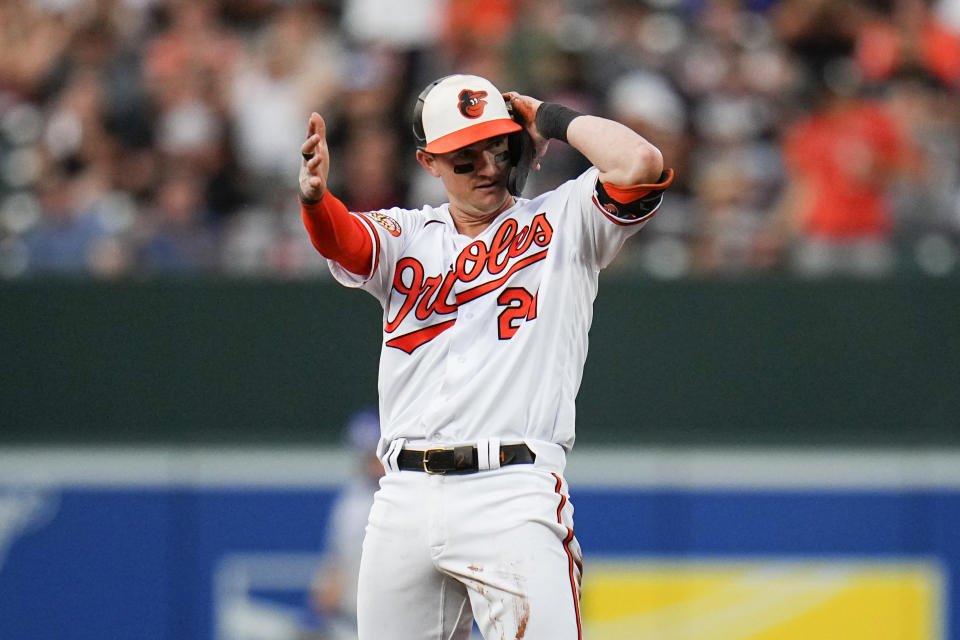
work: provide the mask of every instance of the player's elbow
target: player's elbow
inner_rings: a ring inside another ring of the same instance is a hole
[[[653,184],[658,182],[663,171],[664,163],[662,155],[659,149],[645,140],[636,140],[629,154],[629,185],[640,184]]]
[[[663,171],[664,163],[662,155],[659,149],[642,138],[630,141],[627,148],[623,149],[619,166],[606,173],[603,180],[623,187],[644,184],[654,184],[658,182]]]

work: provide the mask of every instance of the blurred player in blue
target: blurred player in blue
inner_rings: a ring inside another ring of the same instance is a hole
[[[364,409],[354,414],[344,429],[344,444],[353,461],[354,472],[337,497],[332,509],[326,536],[326,557],[312,586],[311,603],[314,609],[323,619],[324,638],[332,640],[357,640],[357,585],[363,537],[374,495],[384,471],[382,464],[376,456],[376,447],[381,433],[377,411],[370,409]]]

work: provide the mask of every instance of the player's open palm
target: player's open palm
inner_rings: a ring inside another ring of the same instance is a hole
[[[307,137],[301,148],[303,158],[299,175],[299,186],[302,199],[307,202],[313,202],[321,199],[326,190],[329,171],[329,151],[326,141],[326,132],[324,119],[315,111],[309,118]]]

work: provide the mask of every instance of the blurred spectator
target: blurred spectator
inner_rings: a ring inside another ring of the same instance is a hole
[[[95,192],[99,187],[91,183],[97,179],[93,176],[81,174],[71,175],[58,172],[47,174],[40,187],[41,221],[26,235],[27,267],[31,272],[87,275],[92,273],[93,258],[99,243],[108,238],[108,231],[95,206]]]
[[[609,91],[608,106],[611,113],[655,143],[661,149],[666,163],[673,167],[684,167],[686,159],[685,139],[684,135],[687,124],[687,109],[683,99],[667,78],[649,71],[635,71],[616,80]]]
[[[162,7],[163,28],[145,43],[144,76],[151,109],[154,113],[156,138],[155,145],[163,163],[182,169],[189,168],[201,181],[200,189],[206,196],[209,182],[224,174],[231,160],[228,143],[229,82],[242,50],[241,41],[225,30],[219,22],[218,3],[212,2],[197,3],[190,0],[171,0]]]
[[[400,155],[402,147],[394,130],[375,122],[370,122],[352,128],[344,145],[346,152],[343,163],[344,179],[341,199],[353,211],[372,211],[391,207],[404,200],[401,192],[403,185],[395,178],[401,171]]]
[[[162,111],[179,101],[184,91],[191,95],[195,90],[209,97],[214,104],[219,104],[219,99],[226,95],[225,86],[241,52],[241,43],[218,23],[218,2],[193,2],[189,0],[169,0],[161,5],[165,27],[146,43],[144,65],[148,84]]]
[[[350,480],[339,493],[332,510],[327,531],[326,558],[315,579],[311,594],[311,603],[318,614],[330,640],[356,640],[357,589],[362,545],[369,514],[380,478],[384,472],[382,464],[375,454],[381,431],[376,410],[364,409],[353,415],[344,430],[344,443],[354,463],[354,472]]]
[[[447,0],[443,32],[444,46],[458,68],[463,67],[462,60],[476,57],[481,50],[491,51],[495,54],[501,51],[511,37],[516,16],[516,0]],[[476,67],[464,69],[465,73],[475,73],[481,70]],[[501,77],[501,73],[493,77]]]
[[[315,249],[303,232],[301,213],[297,204],[286,201],[273,207],[242,209],[225,222],[222,234],[222,268],[226,274],[234,276],[262,276],[267,275],[282,278],[326,277],[329,273],[326,261]]]
[[[891,112],[904,129],[916,154],[912,171],[893,184],[894,206],[898,242],[904,257],[925,273],[938,276],[947,275],[960,261],[960,148],[960,112],[943,85],[931,74],[915,71],[900,74],[888,83],[886,100]]]
[[[44,98],[46,80],[54,66],[69,46],[71,39],[71,26],[62,11],[51,11],[34,2],[2,2],[0,6],[0,90],[12,92],[20,97],[39,99]]]
[[[448,0],[406,0],[400,3],[393,0],[343,0],[343,29],[351,40],[365,46],[380,46],[400,50],[420,49],[433,47],[439,35],[443,19],[445,6]]]
[[[234,126],[238,160],[257,180],[259,189],[268,192],[287,187],[281,181],[299,169],[299,158],[295,152],[305,135],[303,124],[312,110],[327,112],[340,90],[339,85],[343,67],[343,53],[338,35],[325,15],[306,2],[281,6],[253,40],[253,44],[236,67],[230,97],[230,110]]]
[[[171,169],[158,185],[155,203],[149,210],[144,221],[145,237],[139,249],[141,266],[146,273],[182,274],[187,273],[210,273],[217,265],[217,239],[209,223],[209,213],[204,206],[201,180],[194,173],[181,169]]]
[[[859,79],[851,62],[845,59],[837,59],[825,65],[819,76],[812,112],[785,131],[783,152],[789,177],[781,207],[793,240],[792,265],[803,276],[842,274],[865,276],[883,275],[893,267],[891,237],[893,220],[890,187],[896,177],[905,171],[909,152],[900,124],[880,105],[866,101],[858,96]]]
[[[820,68],[832,59],[851,54],[859,32],[870,15],[869,0],[862,1],[840,0],[780,0],[771,11],[771,23],[778,38],[800,59],[811,67]]]
[[[103,96],[101,84],[95,68],[84,68],[77,71],[52,103],[44,138],[47,152],[55,162],[74,167],[78,170],[91,169],[103,171],[109,180],[114,173],[113,161],[116,150],[115,142],[105,127]]]
[[[899,72],[914,69],[923,70],[935,77],[947,87],[960,88],[960,34],[940,21],[927,0],[890,0],[888,11],[878,12],[863,27],[859,33],[856,44],[856,59],[865,77],[873,82],[888,80]]]
[[[645,272],[660,277],[677,277],[690,273],[693,258],[688,247],[695,226],[689,201],[691,196],[687,188],[689,143],[687,105],[679,92],[667,77],[651,71],[635,71],[621,77],[614,82],[609,91],[607,109],[612,117],[637,131],[660,149],[666,166],[674,168],[677,176],[683,176],[671,194],[665,194],[662,210],[670,215],[656,215],[648,225],[648,229],[622,249],[613,267],[627,269],[635,273]]]

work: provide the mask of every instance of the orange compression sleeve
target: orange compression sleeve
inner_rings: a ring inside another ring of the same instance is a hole
[[[301,202],[302,218],[313,245],[323,256],[337,262],[350,272],[363,276],[369,276],[371,271],[373,244],[368,230],[358,217],[350,214],[345,205],[327,190],[318,203],[312,204]]]
[[[643,184],[625,187],[607,183],[603,183],[603,188],[612,199],[619,203],[624,204],[633,202],[648,195],[655,190],[661,191],[667,188],[672,182],[674,177],[674,173],[672,169],[667,169],[661,175],[660,182],[653,184]]]

